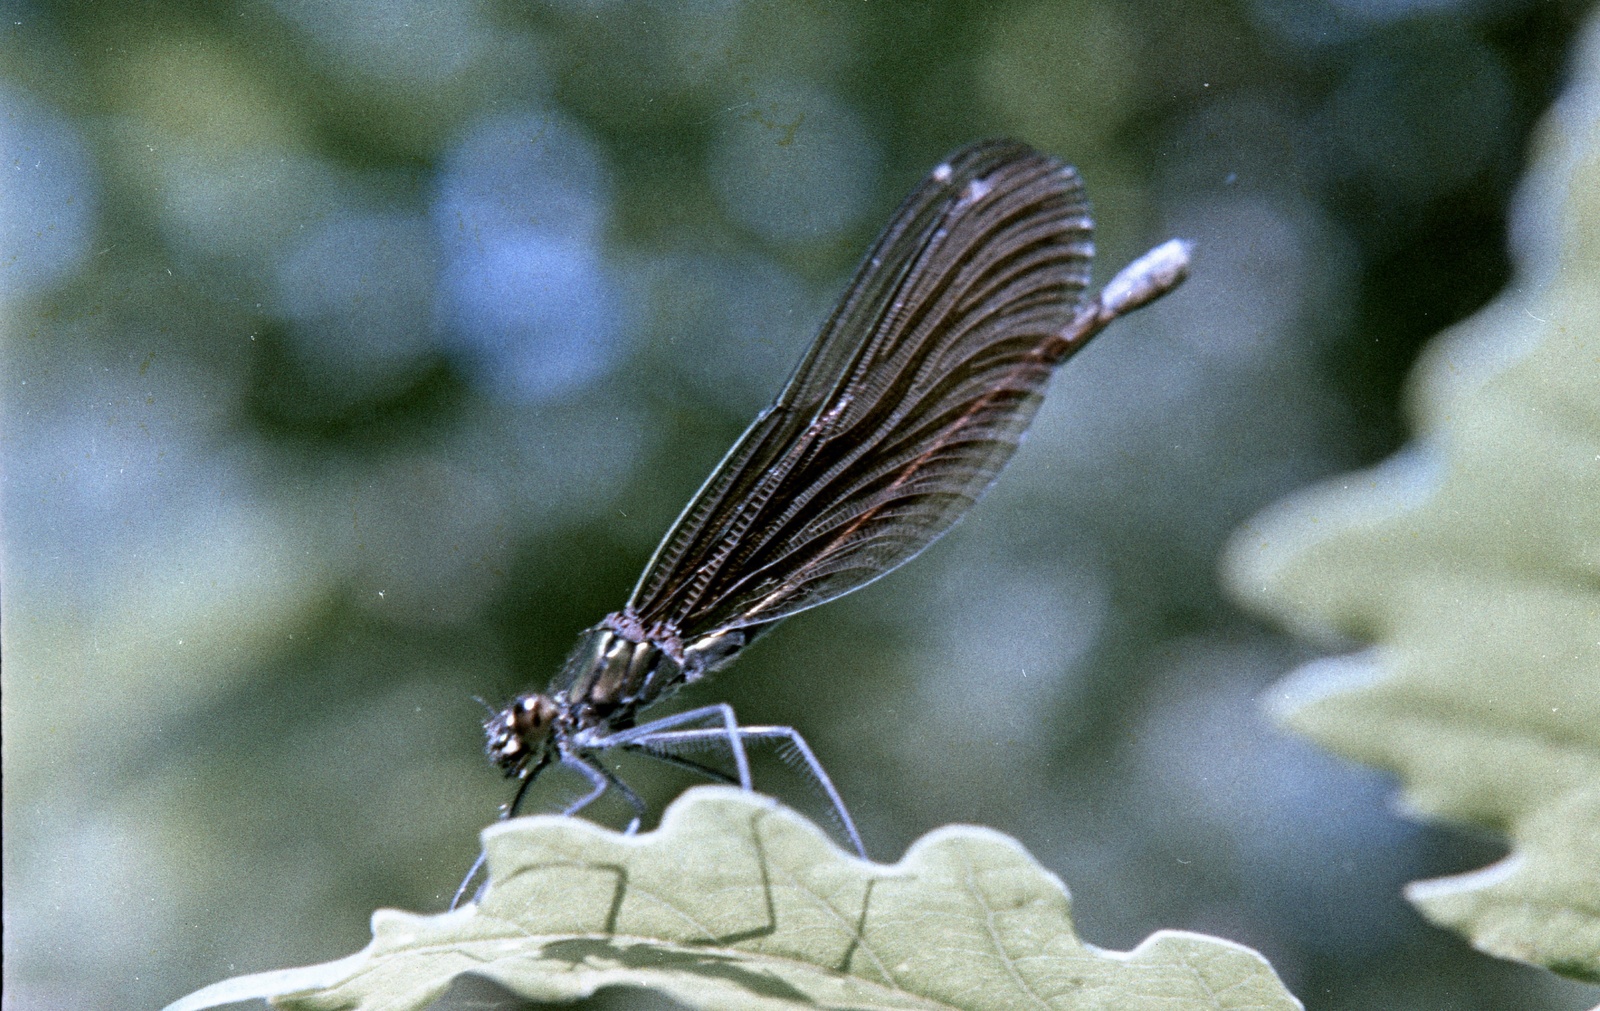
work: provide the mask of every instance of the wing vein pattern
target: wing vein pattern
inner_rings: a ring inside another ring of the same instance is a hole
[[[904,203],[860,267],[847,294],[775,402],[758,416],[680,517],[635,588],[627,610],[647,625],[660,622],[688,638],[720,628],[763,625],[837,597],[899,566],[947,530],[985,491],[1014,452],[1065,349],[1058,337],[1071,321],[1089,275],[1092,224],[1080,181],[1072,168],[1015,142],[971,145],[937,168]]]

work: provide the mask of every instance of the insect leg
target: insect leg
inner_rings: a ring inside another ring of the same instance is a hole
[[[841,797],[824,768],[800,733],[792,727],[777,726],[735,727],[741,754],[745,740],[780,740],[786,742],[800,759],[806,773],[825,796],[840,827],[859,856],[866,858],[865,850],[857,829]],[[626,747],[639,747],[656,757],[671,761],[675,756],[658,754],[652,748],[703,742],[725,743],[731,738],[723,727],[654,730],[655,724],[646,724],[629,733],[632,740],[618,743]]]
[[[573,816],[603,795],[612,783],[613,779],[604,768],[586,756],[571,754],[566,754],[561,757],[562,764],[579,771],[590,780],[593,787],[591,791],[569,805],[561,812],[562,816]]]
[[[518,787],[511,801],[502,806],[497,820],[507,820],[514,817],[534,780],[550,763],[552,755],[546,753],[523,773]],[[458,908],[475,879],[484,868],[487,854],[482,850],[471,866],[456,891],[448,908],[452,910]],[[474,902],[481,894],[483,885],[473,893]]]
[[[743,745],[743,729],[739,726],[733,709],[728,703],[719,703],[667,716],[606,737],[603,747],[623,746],[645,740],[686,725],[716,719],[722,726],[714,730],[707,728],[703,733],[716,735],[726,741],[735,761],[739,785],[746,790],[753,790],[747,755]]]
[[[553,756],[547,751],[534,765],[527,769],[521,777],[521,781],[511,802],[502,807],[498,820],[506,820],[515,817],[527,793],[533,782],[538,776],[550,763]]]
[[[802,735],[794,727],[780,726],[740,727],[741,734],[749,739],[786,740],[801,759],[807,772],[826,797],[857,855],[867,860],[863,842],[841,796],[822,765]]]
[[[480,852],[456,891],[448,908],[453,911],[460,906],[465,895],[486,862],[486,852],[480,850]],[[473,893],[474,902],[481,894],[481,887]]]
[[[634,811],[634,816],[625,830],[625,834],[631,835],[637,832],[643,816],[647,809],[647,805],[616,773],[596,761],[594,765],[604,776],[610,786],[616,789],[630,805]]]
[[[656,760],[671,764],[709,779],[728,785],[737,785],[737,778],[712,766],[637,743],[626,743],[618,746],[627,751],[640,753]]]

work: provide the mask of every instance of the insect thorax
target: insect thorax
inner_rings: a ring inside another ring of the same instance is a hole
[[[683,656],[674,640],[663,642],[627,634],[604,623],[586,632],[552,685],[552,693],[565,704],[578,726],[586,727],[614,721],[664,696],[683,680],[683,665],[672,655]]]
[[[748,640],[741,630],[725,630],[687,640],[675,629],[662,623],[646,626],[626,610],[612,614],[595,627],[587,631],[551,687],[552,695],[563,701],[584,727],[611,721],[657,702],[685,683],[690,683],[731,661]]]
[[[636,711],[663,699],[678,688],[730,662],[750,638],[742,630],[721,630],[686,643],[673,629],[659,626],[647,628],[626,612],[618,612],[585,632],[547,692],[522,694],[485,724],[487,751],[492,761],[512,775],[524,768],[553,740],[593,728],[622,729],[632,725]]]

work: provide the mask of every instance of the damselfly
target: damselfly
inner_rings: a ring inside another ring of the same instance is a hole
[[[535,777],[555,763],[586,776],[590,789],[563,811],[570,816],[613,788],[634,808],[634,830],[646,806],[600,757],[611,750],[649,755],[720,781],[752,787],[746,744],[773,741],[787,748],[822,789],[852,847],[865,856],[860,836],[839,794],[801,734],[787,726],[741,726],[728,703],[710,704],[641,724],[640,711],[731,662],[750,642],[790,615],[839,597],[902,565],[953,525],[987,489],[1018,445],[1055,367],[1111,321],[1171,291],[1187,276],[1188,246],[1175,240],[1157,248],[1119,274],[1094,300],[1082,300],[1093,254],[1092,222],[1081,182],[1074,169],[1016,142],[971,145],[938,166],[903,203],[862,263],[841,302],[774,403],[760,414],[717,467],[665,537],[624,607],[586,632],[546,691],[520,695],[485,725],[489,758],[521,785],[501,816],[512,817]],[[735,771],[731,774],[687,756],[711,747],[727,749]]]

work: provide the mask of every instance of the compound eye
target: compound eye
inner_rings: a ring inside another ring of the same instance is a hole
[[[535,752],[548,741],[560,710],[553,700],[541,694],[532,694],[519,697],[485,724],[487,753],[494,764],[512,774]]]
[[[556,717],[557,709],[553,701],[546,696],[541,694],[522,697],[517,703],[518,717],[516,724],[518,729],[525,734],[543,733],[551,726]]]

